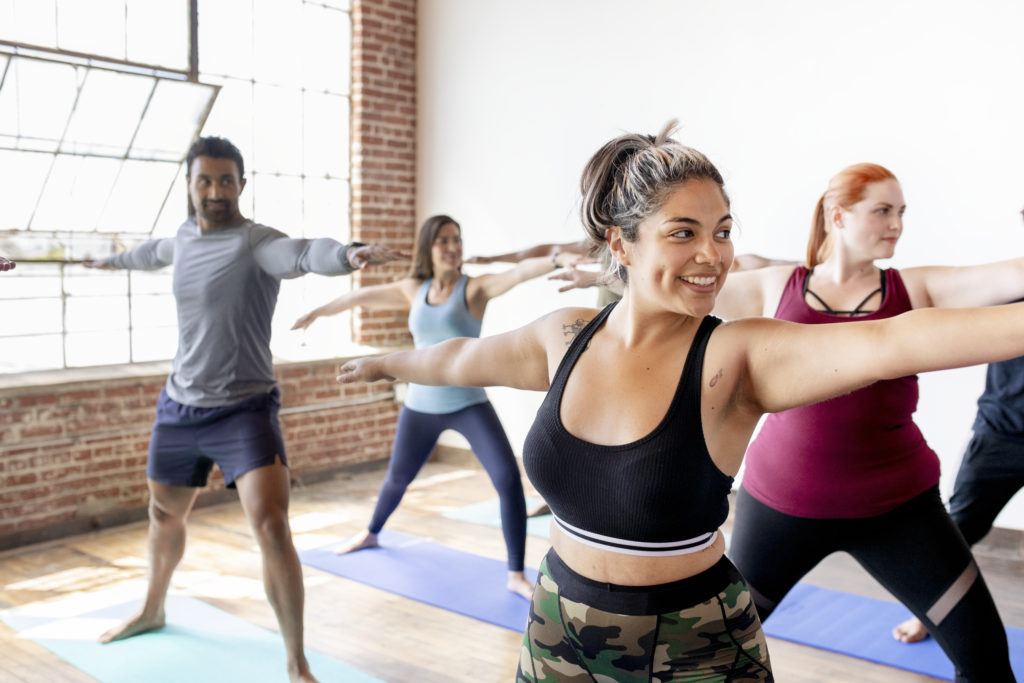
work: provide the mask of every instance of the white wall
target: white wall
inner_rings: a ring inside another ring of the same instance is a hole
[[[679,140],[705,151],[724,173],[741,229],[736,251],[802,259],[812,207],[831,175],[850,163],[869,160],[888,166],[901,179],[908,204],[904,235],[891,266],[978,263],[1023,253],[1024,152],[1024,41],[1020,40],[1024,3],[992,0],[973,3],[922,0],[841,2],[793,1],[612,0],[419,0],[419,85],[418,216],[445,211],[463,223],[467,253],[497,252],[545,241],[567,241],[583,237],[576,218],[579,174],[585,161],[603,142],[623,131],[656,132],[667,119],[680,119]],[[981,368],[923,376],[918,422],[943,461],[943,492],[948,495],[984,381]],[[593,303],[593,291],[557,296],[553,284],[540,279],[493,302],[484,323],[485,335],[515,327],[560,304]],[[490,391],[518,450],[540,398],[510,391]],[[1018,496],[997,523],[1024,529],[1024,496]]]

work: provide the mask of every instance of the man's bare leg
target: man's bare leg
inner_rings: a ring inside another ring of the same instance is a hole
[[[148,484],[150,493],[148,538],[149,554],[149,572],[147,592],[144,603],[139,612],[123,623],[105,632],[100,638],[100,642],[106,643],[132,636],[162,627],[165,623],[165,601],[171,578],[184,553],[186,538],[186,521],[198,492],[196,488],[162,484],[149,479]]]
[[[236,484],[243,507],[255,534],[262,552],[264,585],[268,599],[276,615],[285,645],[288,671],[291,681],[307,683],[316,682],[304,653],[303,636],[304,585],[301,565],[291,536],[288,514],[290,482],[288,468],[279,463],[249,471],[238,478]]]

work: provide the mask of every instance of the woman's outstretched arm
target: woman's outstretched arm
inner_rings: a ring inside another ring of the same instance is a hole
[[[521,389],[544,391],[548,389],[550,375],[566,350],[564,329],[566,321],[589,319],[597,313],[592,309],[572,309],[556,311],[523,327],[502,334],[481,338],[455,338],[424,348],[396,352],[380,356],[355,359],[344,364],[337,379],[343,383],[400,380],[429,385],[456,386],[504,386]]]
[[[767,319],[741,320],[726,326],[727,337],[741,344],[751,400],[764,412],[774,412],[827,399],[880,380],[897,378],[922,372],[955,368],[1013,358],[1024,354],[1024,303],[990,307],[953,309],[925,308],[883,320],[807,325]]]
[[[406,309],[410,307],[420,282],[412,278],[406,278],[391,283],[362,287],[340,296],[331,301],[308,312],[295,321],[291,329],[306,329],[319,317],[335,315],[358,306],[371,309]]]

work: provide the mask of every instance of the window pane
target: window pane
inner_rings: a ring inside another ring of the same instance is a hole
[[[301,237],[302,213],[302,180],[295,177],[281,177],[259,174],[252,179],[255,209],[253,217],[257,222],[273,227],[293,237]]]
[[[69,367],[126,363],[129,362],[129,346],[127,329],[119,331],[87,332],[69,333],[66,337],[66,345],[67,363]]]
[[[13,58],[6,78],[0,88],[0,134],[26,138],[29,147],[35,149],[55,149],[54,141],[59,140],[67,124],[76,95],[78,78],[75,67],[30,59]],[[51,141],[49,145],[42,147],[38,146],[41,140]]]
[[[167,328],[176,324],[176,307],[172,294],[148,294],[146,295],[136,295],[133,299],[131,313],[132,327],[138,329],[159,328]]]
[[[320,237],[329,237],[342,242],[349,242],[350,228],[349,206],[350,191],[348,182],[341,180],[328,180],[316,178],[307,178],[304,184],[305,194],[303,234],[307,238]]]
[[[302,139],[301,135],[302,107],[301,92],[297,89],[266,86],[257,83],[255,87],[254,114],[254,158],[252,162],[253,168],[263,171],[299,175],[302,171]]]
[[[168,68],[184,71],[188,70],[188,34],[189,28],[188,3],[181,0],[127,0],[127,60],[164,66]]]
[[[131,271],[131,287],[133,295],[137,296],[154,295],[152,294],[164,295],[171,292],[172,278],[172,266],[162,269],[151,271]],[[172,321],[176,318],[172,312],[171,317],[163,322]]]
[[[65,271],[64,289],[69,297],[69,302],[77,297],[118,296],[127,294],[128,288],[126,271],[109,271],[88,269],[81,266],[69,266]],[[122,321],[118,326],[124,326],[126,322]]]
[[[154,225],[167,189],[171,185],[178,170],[179,164],[136,161],[129,160],[124,162],[116,181],[110,198],[97,225],[99,230],[107,232],[125,232],[148,233]]]
[[[153,158],[179,162],[190,143],[215,92],[213,87],[178,81],[159,80],[132,146],[130,155],[135,158]]]
[[[123,330],[128,328],[128,300],[122,296],[101,296],[73,297],[69,296],[66,301],[65,325],[68,332],[77,332],[115,330]]]
[[[213,74],[238,78],[251,78],[253,73],[252,0],[198,0],[200,73]]]
[[[349,9],[351,4],[349,0],[316,0],[317,4],[320,4],[345,10]]]
[[[305,26],[301,45],[302,53],[302,67],[300,71],[305,88],[321,91],[327,90],[336,93],[348,93],[350,88],[351,28],[350,14],[321,7],[311,4],[306,4],[303,15]]]
[[[39,208],[32,222],[31,228],[41,230],[91,230],[95,228],[101,212],[113,185],[116,174],[121,162],[115,159],[63,156],[57,157],[41,198]]]
[[[304,96],[304,158],[305,174],[315,176],[331,176],[335,178],[347,178],[349,174],[349,99],[345,97],[318,93],[306,92]]]
[[[203,136],[216,135],[231,140],[240,150],[248,168],[252,167],[253,131],[253,86],[249,82],[227,79],[222,82],[222,86],[202,132]]]
[[[62,337],[58,334],[41,336],[0,338],[0,372],[6,373],[57,368],[62,367]]]
[[[52,333],[60,333],[62,318],[62,306],[60,298],[39,298],[37,299],[7,300],[0,301],[0,314],[4,323],[1,335],[22,335]]]
[[[184,170],[179,166],[176,178],[170,192],[163,201],[164,203],[155,227],[151,233],[152,237],[169,237],[175,235],[179,227],[188,215],[188,197]]]
[[[163,328],[136,329],[132,331],[132,357],[134,362],[142,362],[172,359],[175,353],[177,345],[177,327],[166,327]]]
[[[155,85],[155,78],[95,70],[90,70],[86,76],[61,149],[62,152],[104,154],[123,156],[137,128],[147,101]]]
[[[254,0],[253,14],[254,38],[253,46],[254,78],[258,81],[277,84],[291,83],[295,81],[302,69],[301,57],[303,44],[308,38],[302,34],[302,5],[300,0]]]
[[[8,3],[0,3],[0,7],[6,7],[0,14],[0,26],[4,26],[4,37],[12,41],[52,48],[56,45],[56,5],[54,0],[8,0]]]
[[[0,230],[26,229],[28,225],[53,158],[51,154],[19,152],[0,150],[0,187],[4,188],[3,199],[0,203]]]
[[[100,55],[104,55],[120,59],[125,59],[125,12],[123,0],[90,0],[86,2],[79,0],[57,0],[57,24],[58,46],[62,49]]]
[[[3,274],[4,286],[0,287],[0,299],[26,298],[30,295],[34,298],[59,298],[61,294],[61,282],[59,274],[59,266],[55,265],[31,264],[22,261],[15,270]],[[0,327],[0,334],[6,334],[10,332],[10,320],[3,317],[4,323]],[[5,244],[0,252],[6,256],[13,253]]]

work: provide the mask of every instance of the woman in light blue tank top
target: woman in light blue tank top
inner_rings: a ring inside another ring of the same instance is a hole
[[[526,523],[525,500],[517,462],[501,424],[482,387],[432,386],[411,384],[399,417],[388,470],[368,529],[352,538],[338,553],[343,553],[378,546],[378,534],[432,451],[442,431],[452,429],[465,436],[499,493],[503,532],[508,554],[508,589],[529,599],[533,587],[524,574]],[[386,284],[361,288],[339,297],[299,318],[293,329],[308,327],[317,317],[333,315],[357,306],[369,309],[409,309],[409,326],[417,349],[456,337],[479,337],[483,315],[488,301],[522,282],[543,275],[578,258],[570,253],[527,259],[505,272],[472,277],[462,274],[462,245],[460,225],[447,215],[429,217],[419,229],[412,272],[408,277]]]

